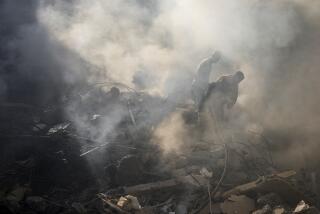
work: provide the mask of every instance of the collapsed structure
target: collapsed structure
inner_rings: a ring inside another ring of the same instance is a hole
[[[210,58],[201,64],[193,85],[193,95],[194,105],[174,103],[165,98],[134,90],[124,84],[109,82],[96,84],[84,89],[71,90],[64,98],[64,102],[41,109],[22,103],[1,103],[0,137],[1,141],[0,209],[2,213],[191,213],[256,213],[320,213],[316,208],[318,199],[314,188],[316,182],[312,177],[312,172],[296,171],[280,168],[273,160],[273,143],[262,133],[229,130],[225,110],[230,108],[235,104],[238,94],[238,85],[244,77],[242,72],[238,72],[234,75],[220,78],[217,82],[209,84],[208,78],[211,70],[211,63],[219,61],[219,56],[214,54],[215,59]],[[168,152],[164,154],[159,138],[155,134],[156,130],[166,118],[170,118],[174,113],[182,120],[187,140],[181,145],[180,152]],[[67,111],[72,117],[61,116],[62,109]],[[307,182],[311,175],[311,183]],[[204,72],[206,77],[200,77]]]

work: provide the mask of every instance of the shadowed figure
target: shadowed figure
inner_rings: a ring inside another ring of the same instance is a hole
[[[215,82],[210,83],[206,94],[201,102],[199,106],[200,111],[210,111],[215,120],[221,121],[225,119],[226,110],[232,108],[236,102],[238,97],[238,93],[239,83],[244,79],[244,75],[241,71],[237,71],[235,74],[221,77]]]

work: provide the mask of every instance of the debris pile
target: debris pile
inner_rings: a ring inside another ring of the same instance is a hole
[[[170,213],[182,214],[187,213],[223,213],[227,214],[244,213],[266,214],[271,213],[318,213],[316,196],[308,187],[301,172],[281,169],[274,163],[269,143],[262,137],[248,133],[233,133],[232,137],[224,137],[211,143],[199,138],[191,144],[185,143],[182,153],[163,154],[161,148],[153,138],[153,132],[162,120],[173,112],[183,111],[186,127],[200,133],[202,129],[198,124],[197,111],[186,106],[182,108],[164,98],[134,91],[129,88],[118,90],[119,84],[112,84],[117,86],[106,92],[100,88],[95,88],[84,95],[71,96],[57,106],[48,106],[41,109],[23,104],[9,103],[1,105],[0,136],[1,140],[0,213],[139,213],[143,214]],[[61,109],[69,109],[65,106],[77,107],[77,111],[70,112],[74,119],[61,115]],[[112,123],[112,127],[107,126]]]

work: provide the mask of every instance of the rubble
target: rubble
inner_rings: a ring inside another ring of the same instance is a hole
[[[141,204],[140,206],[138,199],[136,197],[129,195],[127,195],[123,197],[121,196],[117,203],[117,206],[127,211],[140,210],[141,208]]]
[[[270,205],[266,204],[268,205],[263,206],[262,209],[257,210],[252,213],[254,214],[272,214],[273,212],[273,211]]]
[[[307,205],[302,199],[297,205],[293,212],[294,213],[312,214],[319,214],[320,212],[318,209],[312,206]]]
[[[285,214],[286,213],[285,208],[281,207],[277,207],[273,209],[273,214]]]
[[[224,199],[233,194],[247,194],[251,192],[265,193],[267,192],[276,193],[286,200],[286,202],[288,202],[294,204],[298,203],[300,199],[306,197],[302,195],[302,193],[293,188],[287,181],[282,178],[287,178],[293,175],[294,175],[291,170],[287,172],[283,172],[278,174],[262,177],[255,181],[242,185],[236,187],[224,193],[223,195]]]
[[[81,105],[79,118],[85,118],[83,132],[79,133],[75,121],[61,117],[53,117],[52,109],[60,109],[61,105],[46,109],[34,110],[32,106],[18,104],[5,105],[5,108],[22,108],[27,109],[21,118],[16,118],[16,124],[2,124],[11,119],[9,114],[0,122],[1,127],[7,127],[0,132],[1,147],[0,202],[0,213],[136,213],[145,214],[168,213],[226,213],[253,213],[257,214],[268,213],[319,213],[316,208],[316,199],[306,195],[303,186],[298,186],[297,177],[300,172],[278,168],[270,156],[270,151],[266,152],[265,144],[260,142],[251,142],[250,134],[244,133],[225,139],[221,142],[205,142],[201,139],[195,138],[191,145],[185,143],[183,154],[173,154],[163,155],[159,146],[152,141],[152,135],[156,126],[172,111],[176,111],[176,107],[162,98],[130,90],[126,92],[115,90],[116,96],[102,91],[94,92],[92,91],[78,100]],[[109,135],[104,135],[99,126],[109,119],[108,111],[117,109],[120,104],[123,115],[115,125],[117,132],[111,131]],[[195,132],[199,129],[196,119],[186,121],[186,125]],[[185,111],[191,115],[197,115],[194,109],[187,107]],[[95,103],[94,109],[88,106],[89,99]],[[161,112],[164,108],[169,112]],[[18,123],[20,127],[16,129]]]

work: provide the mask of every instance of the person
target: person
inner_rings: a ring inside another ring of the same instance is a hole
[[[200,104],[207,91],[209,84],[210,74],[212,69],[212,65],[220,60],[221,56],[219,52],[214,52],[211,56],[201,61],[201,62],[197,68],[196,74],[194,79],[192,83],[192,87],[191,91],[192,95],[192,98],[195,104],[197,110],[199,110]]]
[[[205,110],[206,107],[208,111],[212,111],[214,117],[218,120],[225,120],[225,111],[233,107],[237,100],[238,96],[238,91],[240,82],[244,79],[244,75],[242,71],[238,71],[232,75],[224,76],[220,77],[216,82],[210,83],[208,89],[204,98],[200,104],[201,111]]]
[[[108,93],[107,94],[107,95],[109,98],[110,99],[113,101],[118,100],[120,97],[120,92],[119,88],[115,87],[112,87]]]

